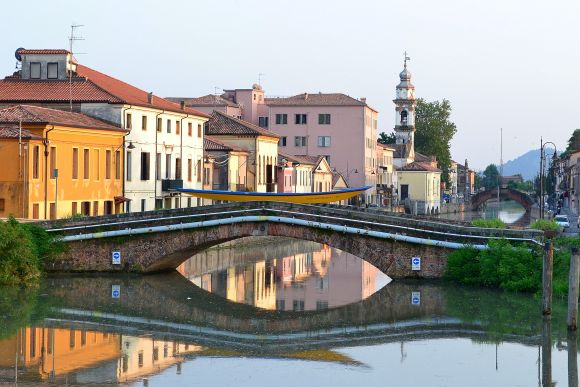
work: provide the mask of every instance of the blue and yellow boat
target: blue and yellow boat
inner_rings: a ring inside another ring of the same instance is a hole
[[[372,187],[370,186],[355,188],[349,188],[341,190],[325,192],[299,193],[286,192],[282,193],[243,192],[219,190],[208,190],[186,189],[185,188],[177,189],[175,191],[201,198],[214,200],[234,202],[249,201],[266,201],[287,202],[305,204],[315,204],[339,202],[357,196]]]

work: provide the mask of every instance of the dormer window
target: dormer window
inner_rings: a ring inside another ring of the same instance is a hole
[[[49,62],[47,65],[47,78],[50,79],[57,79],[58,77],[58,63],[56,62]]]
[[[401,125],[406,126],[408,122],[408,115],[407,111],[403,110],[401,113]]]
[[[37,62],[32,62],[34,63],[30,63],[30,78],[33,79],[40,79],[41,77],[41,63]]]

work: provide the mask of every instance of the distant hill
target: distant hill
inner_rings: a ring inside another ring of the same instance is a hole
[[[532,180],[539,173],[540,153],[539,148],[534,150],[531,150],[516,158],[503,164],[503,175],[506,176],[520,174],[526,180]],[[549,158],[553,153],[553,149],[546,148],[546,153]]]

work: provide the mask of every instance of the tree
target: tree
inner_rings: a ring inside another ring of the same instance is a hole
[[[415,150],[426,155],[437,157],[439,167],[442,171],[442,181],[449,183],[449,170],[451,165],[450,142],[457,131],[456,125],[450,119],[451,109],[451,105],[449,101],[445,99],[441,101],[426,102],[424,99],[417,99],[416,119]]]
[[[491,164],[486,167],[486,168],[483,173],[482,183],[486,190],[491,190],[489,189],[497,188],[499,183],[499,172],[497,167],[495,164]]]
[[[379,137],[378,142],[382,144],[395,144],[396,142],[396,137],[394,132],[388,134],[384,132],[379,133]]]

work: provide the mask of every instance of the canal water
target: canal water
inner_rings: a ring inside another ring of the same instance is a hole
[[[539,298],[529,295],[455,286],[439,281],[393,281],[363,260],[327,246],[293,239],[249,238],[200,253],[181,265],[176,272],[148,276],[116,275],[47,276],[38,287],[20,288],[0,287],[0,384],[37,385],[72,385],[117,384],[136,386],[264,386],[329,386],[549,386],[577,386],[577,337],[566,332],[564,300],[556,299],[552,319],[541,318]]]
[[[503,200],[498,204],[498,200],[489,200],[483,210],[477,211],[469,211],[453,213],[446,213],[438,215],[441,218],[462,221],[470,222],[475,219],[494,219],[498,218],[508,224],[512,224],[516,223],[521,226],[526,226],[530,224],[530,217],[525,217],[526,213],[524,208],[516,202],[512,200]]]

